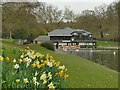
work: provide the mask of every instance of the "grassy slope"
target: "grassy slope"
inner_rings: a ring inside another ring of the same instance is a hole
[[[88,88],[86,87],[95,88],[103,88],[107,87],[112,88],[118,87],[118,73],[112,70],[102,66],[94,63],[85,59],[75,55],[61,54],[56,54],[55,52],[51,51],[39,46],[40,45],[29,45],[30,47],[31,48],[35,50],[45,54],[49,53],[49,54],[54,56],[54,57],[57,61],[61,61],[63,65],[64,64],[68,69],[68,72],[70,76],[66,82],[66,87],[79,88]],[[3,44],[4,47],[6,47],[6,52],[9,54],[5,54],[11,57],[13,57],[12,53],[10,51],[12,47],[18,50],[19,49],[24,47],[25,46],[16,45],[5,43],[7,44]],[[18,52],[17,54],[16,52],[15,56],[17,57]],[[13,48],[12,50],[14,50]]]

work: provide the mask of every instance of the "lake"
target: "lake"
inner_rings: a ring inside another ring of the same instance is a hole
[[[118,51],[116,50],[80,50],[78,51],[65,51],[68,53],[74,54],[82,57],[94,62],[105,66],[117,71],[118,71]]]

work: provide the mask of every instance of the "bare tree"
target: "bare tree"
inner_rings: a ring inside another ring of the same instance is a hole
[[[46,23],[44,24],[49,23],[56,23],[62,21],[62,10],[59,10],[58,8],[51,5],[48,5],[44,4],[41,8],[40,6],[38,10],[36,10],[36,14],[37,18],[40,23]]]
[[[76,16],[73,11],[69,9],[71,7],[65,7],[64,14],[64,21],[69,22],[74,22],[76,17]]]

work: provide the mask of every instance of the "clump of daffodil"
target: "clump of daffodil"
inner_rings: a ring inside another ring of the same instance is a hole
[[[67,68],[58,61],[55,59],[49,54],[47,54],[45,55],[30,49],[31,48],[28,48],[19,52],[21,52],[21,54],[18,59],[11,59],[8,57],[6,57],[4,61],[8,61],[12,60],[13,61],[7,63],[11,63],[9,64],[13,66],[12,72],[11,70],[13,77],[10,77],[9,79],[17,77],[18,78],[14,81],[17,86],[21,85],[23,89],[24,88],[27,88],[27,86],[31,86],[33,88],[38,88],[45,87],[45,88],[47,87],[51,90],[56,88],[60,88],[62,81],[63,80],[64,80],[70,76],[65,72],[67,72]],[[3,61],[4,58],[1,55],[0,57],[0,61]],[[11,81],[12,83],[12,80]]]

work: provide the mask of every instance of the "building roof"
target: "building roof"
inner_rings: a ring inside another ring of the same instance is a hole
[[[83,35],[86,34],[88,35],[92,33],[86,31],[82,29],[74,29],[67,27],[63,29],[56,29],[52,31],[47,35],[50,36],[72,36],[72,34],[73,32],[82,33]]]
[[[50,39],[50,37],[48,36],[40,36],[35,39],[33,40],[36,41],[49,41]]]

